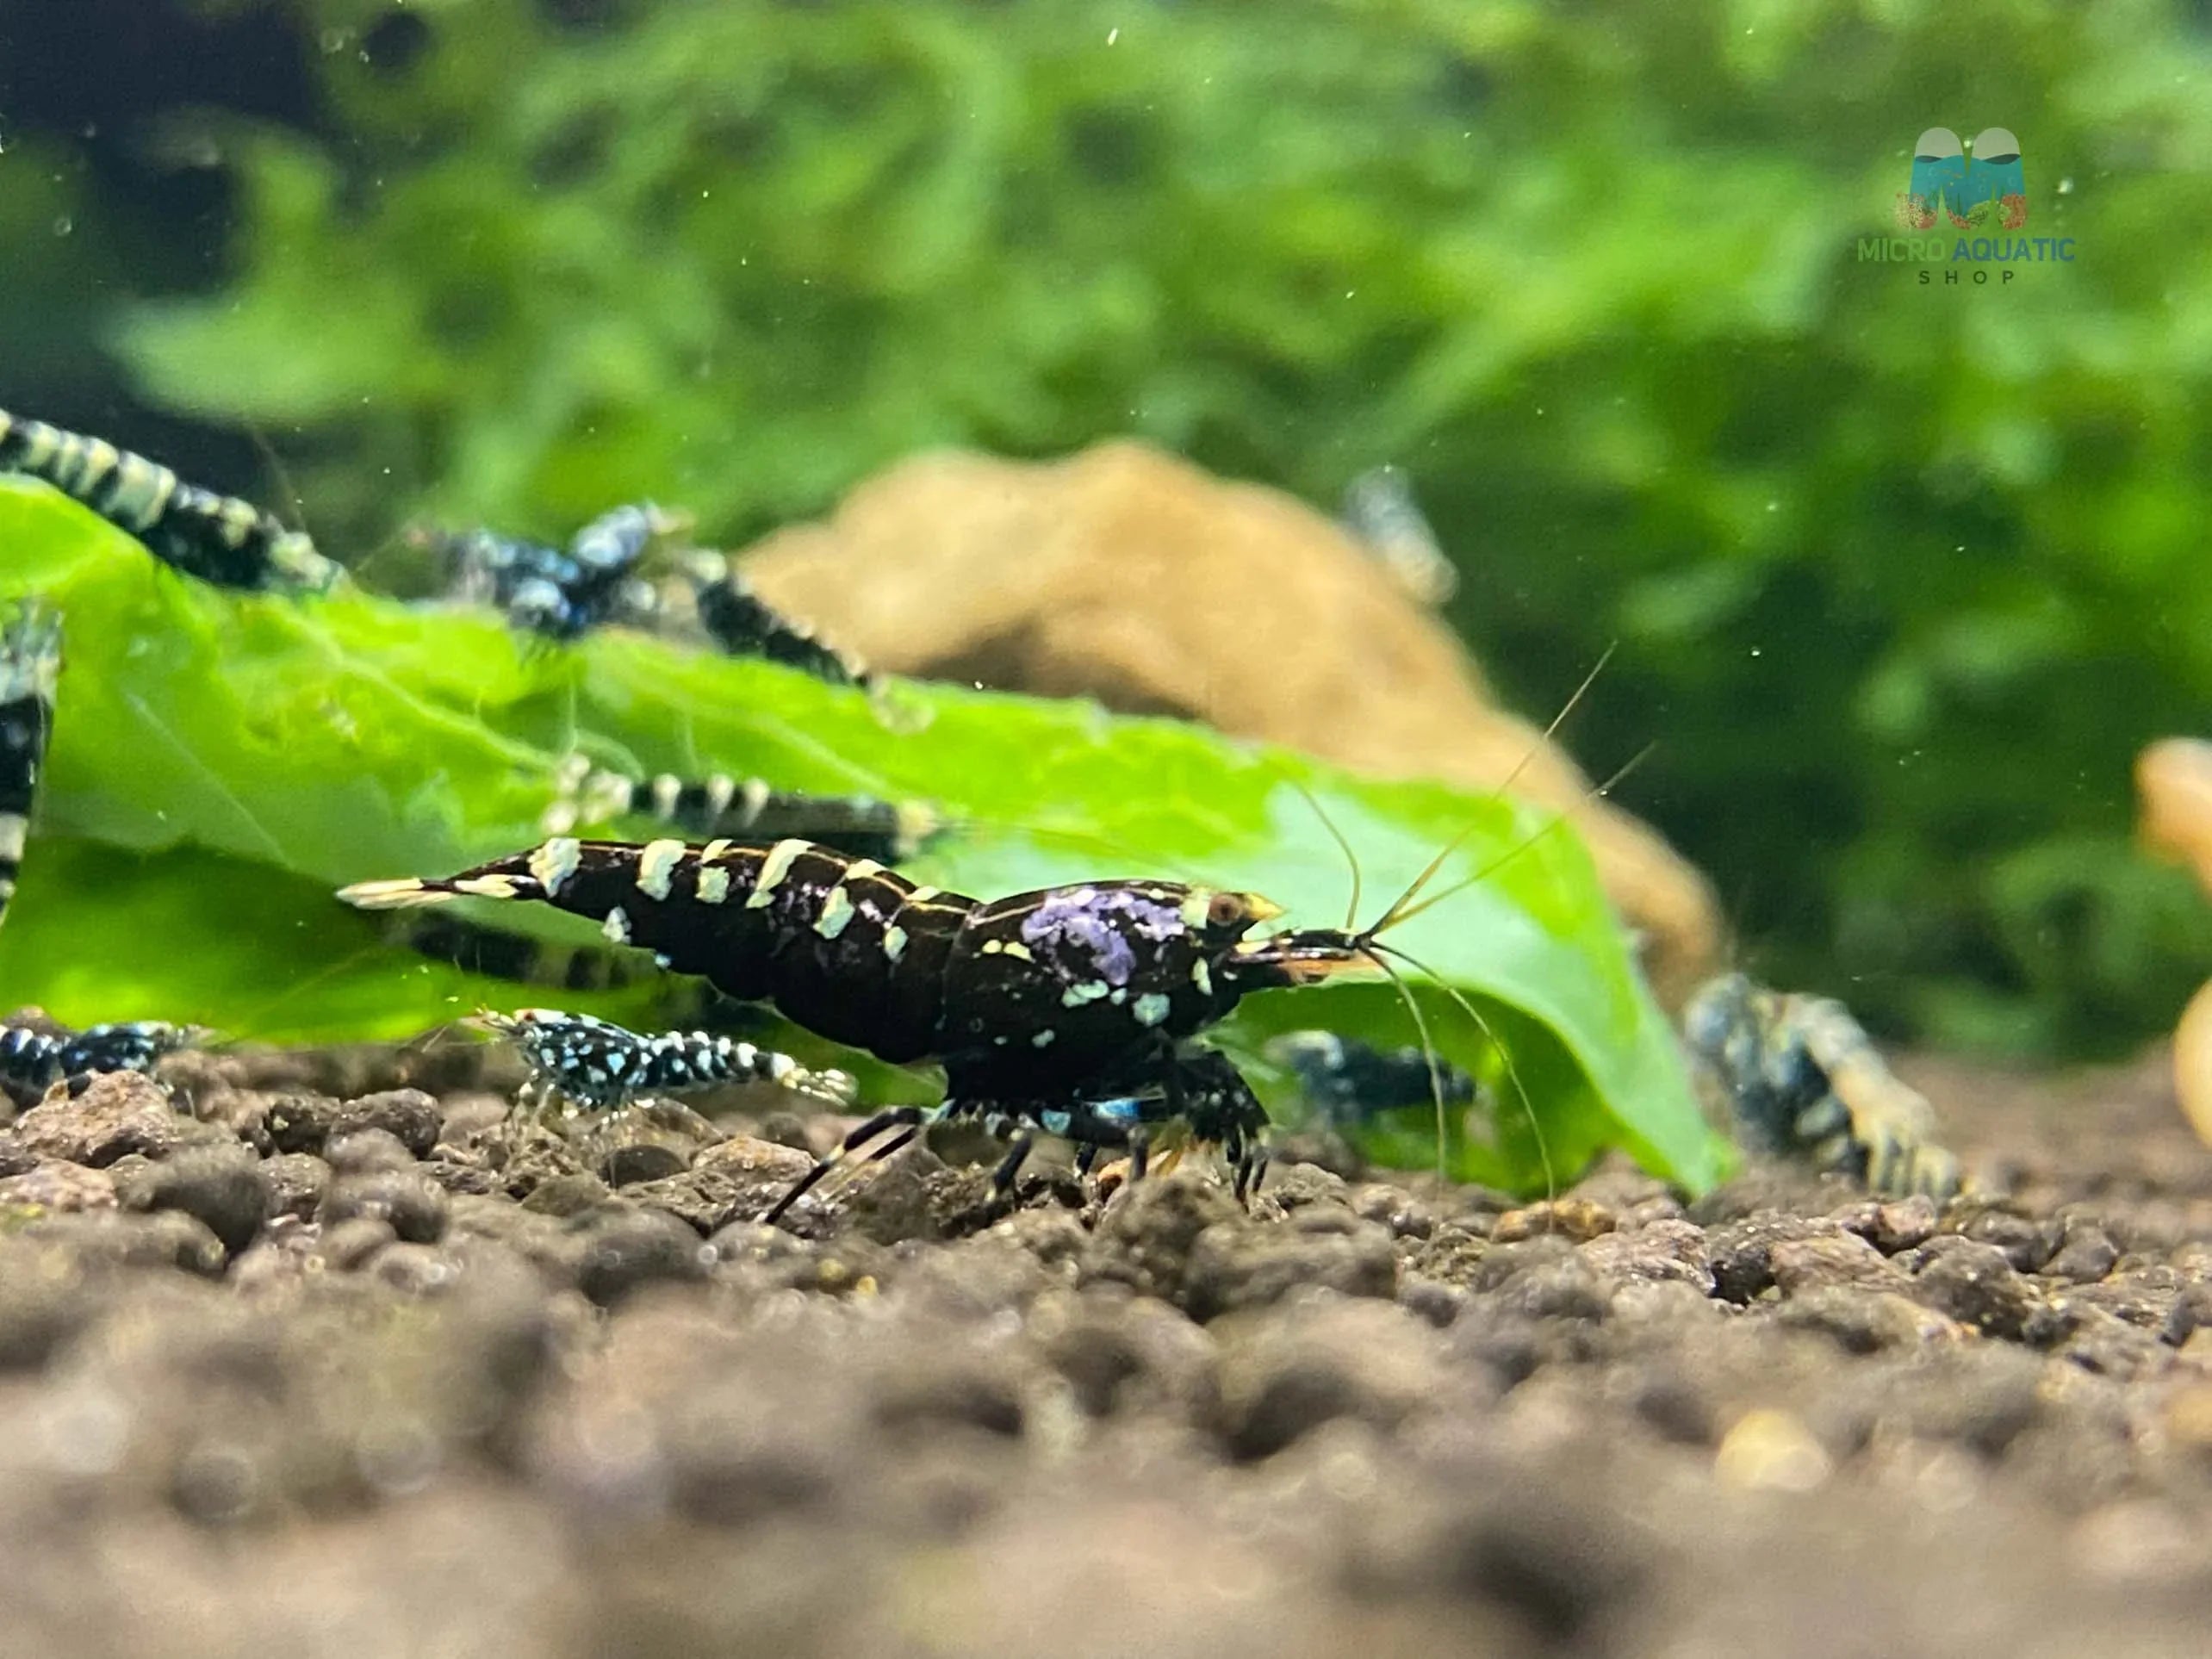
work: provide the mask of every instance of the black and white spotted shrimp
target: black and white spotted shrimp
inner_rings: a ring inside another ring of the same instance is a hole
[[[1449,600],[1457,587],[1457,570],[1442,550],[1415,497],[1407,474],[1398,467],[1384,464],[1363,472],[1348,485],[1343,500],[1342,520],[1407,592],[1426,605],[1439,606]]]
[[[182,572],[219,587],[254,591],[327,591],[342,579],[342,569],[318,551],[307,534],[288,528],[264,510],[186,482],[166,467],[105,442],[0,411],[0,470],[39,478],[140,541],[159,560]]]
[[[0,630],[0,921],[15,895],[53,720],[60,656],[59,616],[34,603],[20,607]]]
[[[207,1035],[196,1028],[152,1021],[99,1024],[76,1032],[48,1024],[0,1024],[0,1086],[21,1103],[33,1103],[56,1083],[67,1083],[73,1094],[99,1073],[128,1071],[150,1073],[162,1057],[194,1045]]]
[[[484,1012],[476,1022],[512,1041],[531,1073],[523,1103],[525,1110],[541,1113],[556,1103],[598,1113],[616,1113],[646,1097],[679,1097],[730,1084],[761,1083],[811,1097],[817,1104],[833,1108],[850,1105],[857,1091],[853,1078],[841,1072],[808,1067],[789,1055],[718,1033],[681,1030],[645,1035],[587,1015],[547,1009],[525,1009],[510,1015]]]
[[[683,520],[648,503],[612,508],[579,531],[564,550],[483,529],[426,538],[444,560],[446,588],[455,600],[493,606],[518,630],[565,643],[597,627],[618,623],[652,627],[660,617],[657,591],[637,571],[653,542],[680,529]]]
[[[701,550],[687,562],[699,624],[716,645],[730,655],[758,657],[796,668],[828,683],[877,689],[878,680],[864,663],[819,637],[808,624],[781,613],[761,598],[733,562],[724,554]]]
[[[599,922],[608,941],[653,951],[663,966],[703,976],[728,997],[767,1002],[802,1028],[895,1064],[938,1063],[947,1074],[945,1115],[1053,1128],[1084,1144],[1128,1146],[1137,1164],[1155,1128],[1175,1122],[1225,1148],[1243,1191],[1259,1170],[1265,1111],[1225,1058],[1187,1043],[1256,990],[1314,984],[1363,965],[1386,968],[1380,933],[1439,898],[1414,904],[1420,882],[1367,929],[1297,929],[1249,937],[1281,909],[1257,894],[1146,879],[1083,882],[987,902],[915,884],[879,864],[792,838],[764,847],[662,840],[639,845],[561,838],[450,877],[362,882],[340,895],[361,909],[403,909],[472,898],[544,903]],[[914,1130],[929,1114],[901,1108],[876,1126]]]
[[[935,811],[921,803],[886,801],[866,796],[836,796],[775,789],[760,778],[739,780],[720,772],[696,780],[666,773],[643,778],[593,766],[583,755],[571,755],[556,772],[556,795],[540,822],[548,836],[567,836],[581,826],[604,824],[632,814],[649,817],[686,837],[704,841],[718,838],[765,845],[797,836],[849,854],[892,865],[910,858],[943,827]]]
[[[1369,1128],[1383,1113],[1436,1104],[1463,1107],[1475,1102],[1479,1093],[1475,1078],[1415,1045],[1383,1049],[1330,1030],[1304,1029],[1280,1034],[1264,1045],[1263,1057],[1294,1075],[1301,1096],[1321,1123],[1341,1132]]]
[[[1892,1072],[1860,1023],[1836,999],[1766,990],[1739,973],[1729,973],[1702,987],[1684,1011],[1684,1043],[1708,1091],[1720,1096],[1733,1126],[1755,1150],[1800,1159],[1861,1181],[1877,1195],[1898,1197],[1922,1192],[1942,1202],[1961,1190],[1963,1180],[1959,1158],[1937,1143],[1938,1125],[1933,1104]]]
[[[562,836],[450,876],[370,880],[342,889],[339,898],[362,910],[396,911],[471,899],[544,904],[598,923],[609,942],[650,951],[661,966],[700,977],[732,1000],[766,1003],[801,1028],[894,1065],[936,1064],[946,1075],[946,1099],[937,1109],[902,1107],[873,1119],[773,1208],[776,1215],[873,1136],[896,1130],[890,1151],[938,1115],[1024,1128],[998,1172],[1003,1185],[1020,1170],[1030,1128],[1090,1146],[1126,1146],[1138,1171],[1156,1131],[1174,1127],[1225,1152],[1240,1194],[1250,1191],[1264,1166],[1267,1113],[1231,1061],[1193,1041],[1255,991],[1314,985],[1366,968],[1389,978],[1432,1053],[1420,1006],[1390,962],[1428,971],[1381,935],[1485,879],[1498,864],[1426,892],[1464,836],[1446,845],[1376,919],[1364,928],[1254,929],[1283,914],[1281,906],[1253,892],[1147,879],[1082,881],[987,901],[915,883],[881,863],[792,836],[767,845],[660,839],[640,844]],[[1488,1035],[1488,1026],[1465,996],[1446,985],[1444,993]],[[1556,729],[1605,666],[1602,658],[1551,724]],[[1505,854],[1513,857],[1564,821],[1560,814]],[[1441,1079],[1433,1082],[1442,1158],[1445,1102]]]

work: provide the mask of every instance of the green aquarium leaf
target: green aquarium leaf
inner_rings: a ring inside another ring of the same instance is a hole
[[[204,1023],[237,1038],[294,1040],[404,1036],[482,1005],[511,1007],[546,995],[427,965],[390,941],[388,920],[347,910],[331,889],[362,879],[448,872],[535,842],[570,753],[632,773],[761,776],[780,787],[929,803],[948,826],[912,865],[916,879],[983,898],[1083,879],[1142,874],[1260,891],[1308,927],[1341,919],[1351,873],[1314,808],[1339,827],[1359,859],[1370,916],[1449,843],[1433,891],[1466,885],[1389,936],[1470,1003],[1478,1020],[1428,986],[1420,1002],[1440,1050],[1491,1080],[1501,1106],[1478,1133],[1451,1135],[1451,1165],[1463,1177],[1538,1190],[1613,1144],[1693,1189],[1715,1179],[1722,1151],[1692,1103],[1668,1025],[1649,996],[1572,828],[1527,807],[1433,784],[1367,782],[1295,753],[1238,743],[1191,724],[1110,717],[1094,705],[900,682],[873,697],[762,662],[733,660],[613,630],[566,649],[520,641],[489,613],[396,602],[352,589],[309,600],[224,593],[173,575],[128,538],[38,483],[0,479],[1,597],[42,596],[64,613],[65,670],[44,792],[16,907],[0,938],[0,985],[11,1003],[38,1002],[66,1021],[152,1016]],[[1414,1040],[1407,1010],[1389,985],[1268,993],[1222,1028],[1226,1045],[1247,1053],[1271,1031],[1314,1024],[1393,1045]],[[499,905],[495,920],[581,941],[597,938],[587,925]],[[575,1005],[642,1017],[665,991],[649,983]]]

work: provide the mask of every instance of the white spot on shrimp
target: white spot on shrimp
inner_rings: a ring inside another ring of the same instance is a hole
[[[868,878],[883,873],[885,867],[878,861],[870,859],[863,858],[852,864],[847,870],[843,879],[848,882]]]
[[[669,898],[673,875],[688,849],[682,841],[672,839],[656,839],[647,843],[639,855],[636,885],[639,890],[658,901]]]
[[[1061,1000],[1065,1007],[1074,1008],[1104,998],[1109,993],[1109,988],[1103,980],[1093,980],[1076,983],[1068,986],[1063,992]]]
[[[717,838],[706,842],[700,851],[700,860],[702,863],[711,863],[720,859],[730,850],[734,844],[730,840]]]
[[[1184,897],[1179,907],[1179,916],[1187,927],[1193,929],[1202,929],[1206,924],[1214,895],[1212,889],[1193,888]]]
[[[1132,1006],[1132,1013],[1140,1024],[1148,1027],[1159,1025],[1167,1018],[1171,1007],[1170,997],[1159,992],[1149,992],[1137,997]]]
[[[1202,995],[1209,997],[1214,994],[1209,966],[1205,959],[1202,958],[1194,962],[1190,976],[1194,985]]]
[[[1033,954],[1027,946],[1018,941],[1013,941],[1003,944],[1003,954],[1023,960],[1035,960]]]
[[[776,890],[798,856],[808,848],[809,843],[802,839],[788,838],[778,842],[772,847],[763,861],[754,886],[746,901],[747,909],[764,908],[772,903]]]
[[[516,897],[515,885],[511,878],[502,875],[488,875],[460,880],[452,884],[456,892],[469,895],[500,899],[510,899]]]
[[[727,809],[736,792],[736,783],[726,774],[718,773],[710,775],[705,786],[705,799],[709,812],[718,819]]]
[[[1041,1049],[1049,1046],[1056,1038],[1056,1031],[1049,1028],[1038,1031],[1031,1040],[1033,1047]]]
[[[933,886],[924,886],[916,887],[908,896],[906,902],[911,904],[923,904],[940,896],[942,890]]]
[[[631,931],[628,916],[623,908],[617,906],[609,911],[602,923],[602,933],[610,942],[626,945],[631,940]]]
[[[719,905],[726,901],[730,887],[730,872],[719,865],[705,865],[699,871],[697,884],[697,898],[702,904]]]
[[[883,935],[882,947],[885,956],[892,961],[897,961],[903,954],[909,939],[907,931],[895,924],[885,929]]]
[[[651,780],[650,789],[655,814],[663,819],[673,818],[676,811],[682,788],[681,781],[671,774],[662,774]]]
[[[417,878],[360,882],[341,889],[337,895],[345,904],[367,910],[415,908],[444,904],[456,894],[443,888],[433,888]]]
[[[813,924],[813,930],[825,939],[833,940],[840,936],[856,912],[843,884],[840,883],[832,887],[824,897],[819,915]]]

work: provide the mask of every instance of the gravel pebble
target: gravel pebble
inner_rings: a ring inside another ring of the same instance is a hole
[[[395,1137],[416,1159],[428,1156],[439,1140],[444,1118],[438,1101],[419,1089],[404,1088],[369,1094],[344,1102],[330,1117],[326,1134],[333,1140],[366,1130],[381,1130]]]
[[[323,1227],[317,1252],[321,1260],[336,1271],[351,1271],[362,1266],[385,1246],[397,1240],[397,1233],[388,1219],[380,1216],[356,1215]]]
[[[227,1256],[222,1243],[199,1219],[175,1209],[139,1215],[109,1209],[55,1215],[25,1226],[20,1237],[66,1249],[84,1262],[114,1267],[168,1267],[207,1276],[220,1275]]]
[[[1985,1333],[2014,1341],[2026,1340],[2045,1307],[2032,1284],[2016,1271],[2003,1250],[1994,1245],[1948,1236],[1932,1240],[1901,1258],[1915,1277],[1911,1293],[1926,1305]]]
[[[1585,1242],[1613,1231],[1619,1222],[1613,1210],[1586,1198],[1565,1197],[1508,1211],[1496,1217],[1489,1237],[1496,1243],[1519,1242],[1540,1234],[1562,1236],[1572,1242]]]
[[[1925,1194],[1915,1194],[1900,1200],[1884,1202],[1869,1198],[1836,1210],[1831,1217],[1846,1229],[1865,1240],[1887,1257],[1924,1243],[1936,1233],[1941,1217],[1936,1202]]]
[[[321,1153],[333,1171],[343,1176],[413,1170],[418,1160],[416,1153],[395,1134],[379,1125],[370,1124],[340,1129],[334,1127],[324,1143]]]
[[[214,1653],[313,1648],[335,1629],[374,1651],[1160,1654],[1168,1659],[1455,1652],[1725,1654],[1788,1646],[1811,1654],[2196,1652],[2212,1552],[2212,1162],[2157,1097],[2052,1117],[2052,1150],[2008,1126],[1995,1197],[1884,1202],[1786,1171],[1759,1171],[1691,1206],[1616,1163],[1540,1205],[1399,1179],[1286,1169],[1245,1209],[1202,1159],[1102,1201],[1049,1166],[1006,1202],[954,1142],[871,1169],[774,1228],[756,1218],[812,1153],[741,1134],[614,1193],[587,1168],[593,1141],[496,1128],[511,1076],[463,1068],[460,1096],[413,1097],[393,1050],[231,1055],[190,1066],[198,1123],[137,1084],[31,1109],[37,1153],[0,1130],[0,1526],[11,1651]]]
[[[270,1189],[261,1162],[245,1146],[235,1145],[190,1149],[133,1170],[117,1181],[117,1194],[125,1209],[148,1211],[181,1211],[202,1221],[233,1256],[249,1246],[270,1212]]]
[[[1905,1296],[1884,1289],[1869,1296],[1861,1283],[1824,1286],[1793,1294],[1776,1315],[1787,1328],[1816,1331],[1834,1339],[1849,1352],[1865,1354],[1890,1350],[1915,1351],[1962,1339],[1966,1328],[1954,1320]]]
[[[309,1219],[316,1213],[333,1174],[329,1165],[312,1153],[291,1153],[270,1155],[260,1165],[267,1187],[270,1215]]]
[[[1448,1378],[1433,1337],[1426,1326],[1386,1303],[1324,1298],[1290,1308],[1232,1316],[1220,1323],[1218,1430],[1231,1455],[1246,1459],[1273,1456],[1324,1422],[1345,1416],[1387,1432],[1416,1409],[1438,1403],[1449,1392]]]
[[[1779,1246],[1817,1239],[1846,1237],[1840,1224],[1823,1217],[1763,1214],[1721,1222],[1708,1228],[1705,1244],[1718,1295],[1732,1302],[1747,1303],[1774,1286],[1774,1252]]]
[[[813,1159],[792,1149],[749,1137],[736,1136],[705,1149],[687,1167],[623,1185],[626,1202],[659,1209],[684,1221],[704,1236],[726,1227],[758,1219],[811,1165]],[[639,1153],[662,1149],[633,1148]]]
[[[1347,1296],[1390,1297],[1397,1288],[1397,1264],[1390,1233],[1378,1223],[1361,1220],[1344,1207],[1318,1205],[1292,1212],[1281,1225],[1271,1226],[1240,1218],[1209,1226],[1192,1242],[1179,1303],[1201,1321],[1242,1308],[1268,1305],[1296,1291],[1317,1286]]]
[[[2057,1248],[2044,1263],[2041,1271],[2054,1277],[2066,1279],[2077,1283],[2092,1283],[2105,1278],[2119,1262],[2120,1252],[2109,1235],[2095,1222],[2078,1216],[2068,1216],[2062,1222]]]
[[[1229,1195],[1215,1184],[1180,1171],[1165,1177],[1145,1181],[1118,1193],[1108,1204],[1084,1256],[1082,1271],[1087,1280],[1120,1283],[1179,1305],[1184,1304],[1191,1252],[1200,1235],[1215,1225],[1242,1226],[1246,1217]]]
[[[1846,1283],[1879,1291],[1901,1290],[1911,1283],[1909,1275],[1866,1240],[1850,1233],[1841,1231],[1777,1241],[1768,1253],[1767,1271],[1775,1288],[1789,1297],[1820,1288]]]
[[[572,1217],[594,1211],[608,1199],[610,1190],[598,1176],[584,1171],[569,1171],[537,1183],[521,1201],[523,1209],[536,1214],[557,1217]]]
[[[1980,1206],[1970,1198],[1958,1201],[1946,1219],[1946,1227],[1968,1239],[1998,1247],[2017,1272],[2030,1273],[2041,1271],[2050,1258],[2055,1244],[2054,1231],[2047,1224],[1996,1205]]]
[[[1715,1279],[1708,1258],[1705,1232],[1687,1220],[1663,1216],[1630,1231],[1609,1233],[1591,1240],[1580,1252],[1585,1263],[1601,1276],[1621,1283],[1670,1282],[1686,1283],[1709,1296],[1715,1290]]]
[[[0,1216],[10,1214],[28,1219],[38,1214],[115,1209],[118,1202],[115,1178],[111,1172],[56,1159],[46,1159],[22,1172],[0,1179]]]
[[[677,1177],[689,1166],[689,1158],[672,1146],[656,1142],[639,1142],[616,1147],[603,1159],[597,1171],[612,1190]]]
[[[284,1093],[270,1097],[262,1109],[262,1119],[270,1144],[278,1152],[321,1153],[330,1134],[331,1125],[340,1103],[331,1097],[308,1093]]]
[[[0,1372],[30,1370],[43,1365],[62,1343],[93,1320],[102,1312],[102,1300],[84,1266],[66,1240],[45,1246],[17,1239],[0,1239]]]
[[[11,1141],[31,1157],[57,1159],[94,1168],[103,1168],[130,1154],[160,1159],[183,1146],[227,1140],[221,1130],[179,1114],[159,1084],[137,1072],[97,1074],[81,1096],[72,1098],[59,1088],[16,1120]]]
[[[705,1277],[715,1258],[694,1229],[666,1212],[610,1205],[574,1219],[570,1225],[581,1246],[577,1275],[578,1288],[594,1303],[609,1307],[649,1283],[699,1280]]]
[[[413,1243],[435,1243],[444,1233],[450,1201],[436,1182],[411,1166],[405,1170],[379,1169],[365,1173],[336,1175],[324,1194],[318,1215],[327,1230],[357,1220],[377,1221],[390,1226],[395,1237]]]

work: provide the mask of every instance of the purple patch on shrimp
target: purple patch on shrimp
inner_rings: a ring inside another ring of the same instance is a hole
[[[1129,935],[1154,941],[1179,936],[1185,929],[1177,905],[1155,900],[1134,889],[1083,887],[1047,898],[1022,923],[1021,937],[1053,970],[1080,979],[1095,978],[1112,986],[1128,985],[1138,963]]]

